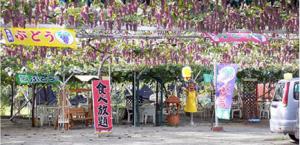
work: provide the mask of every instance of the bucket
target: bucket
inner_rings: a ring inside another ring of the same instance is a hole
[[[39,118],[34,118],[34,126],[39,127],[40,127],[40,122]]]

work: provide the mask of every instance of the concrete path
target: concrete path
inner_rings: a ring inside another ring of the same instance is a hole
[[[143,125],[140,127],[132,127],[128,125],[122,125],[114,126],[113,132],[112,134],[98,137],[94,132],[94,128],[81,128],[69,130],[70,131],[55,130],[51,127],[30,128],[30,122],[24,123],[24,121],[15,124],[2,119],[1,126],[1,144],[6,145],[84,145],[88,144],[95,145],[97,144],[102,145],[286,145],[295,144],[286,136],[282,134],[276,134],[269,132],[268,123],[251,124],[247,123],[224,123],[222,124],[225,130],[224,132],[210,132],[210,123],[198,123],[193,126],[188,124],[184,124],[178,127],[171,127],[167,126],[161,127],[155,127],[152,125]]]

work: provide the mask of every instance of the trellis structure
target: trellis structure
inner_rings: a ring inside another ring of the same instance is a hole
[[[272,6],[267,6],[265,2],[262,7],[256,3],[254,5],[264,9],[260,10],[260,21],[256,22],[256,14],[249,15],[249,18],[239,14],[237,9],[232,9],[222,2],[216,1],[216,5],[221,5],[224,13],[216,8],[210,9],[205,1],[185,1],[182,3],[176,2],[167,6],[165,0],[162,0],[160,5],[155,5],[151,7],[146,5],[139,5],[137,1],[117,7],[113,7],[113,2],[109,4],[105,1],[105,6],[96,9],[88,4],[82,7],[79,12],[74,13],[66,11],[69,4],[65,2],[63,5],[59,6],[56,4],[46,3],[40,0],[34,7],[31,1],[18,4],[22,10],[29,5],[31,10],[35,7],[35,27],[39,22],[47,23],[50,16],[49,7],[60,8],[61,12],[57,14],[58,20],[54,19],[54,24],[58,24],[66,26],[70,28],[82,28],[77,30],[77,36],[79,39],[122,39],[126,40],[131,39],[141,39],[145,40],[154,39],[190,39],[194,40],[198,38],[205,38],[204,32],[227,32],[232,31],[240,27],[240,23],[245,24],[242,26],[254,32],[265,34],[273,40],[283,39],[287,39],[291,40],[298,39],[298,35],[296,33],[299,28],[297,21],[299,13],[297,13],[297,6],[292,5],[292,9],[288,9],[286,5],[282,4],[281,8],[292,12],[292,17],[287,19],[285,23],[279,23],[284,20],[276,13],[277,8]],[[7,27],[11,26],[16,27],[26,27],[26,24],[33,24],[32,19],[32,11],[29,11],[28,21],[24,14],[20,14],[18,8],[20,8],[15,6],[18,1],[12,1],[3,11],[4,19],[4,23],[0,26]],[[106,60],[112,60],[111,56],[112,52],[108,52],[96,51],[107,56],[102,58],[99,70],[99,76],[101,71],[102,66]],[[292,36],[288,36],[279,37],[273,34],[286,33],[292,33]],[[138,15],[138,8],[144,10],[142,15]],[[148,24],[144,24],[143,19],[150,19]],[[206,13],[211,14],[201,17],[200,13]],[[76,26],[79,22],[83,22],[84,26]],[[103,17],[104,10],[108,12],[108,15]],[[76,7],[68,7],[75,12]],[[136,27],[133,29],[127,29],[127,25],[131,27]],[[268,27],[263,28],[265,22]],[[276,32],[281,29],[287,31]],[[91,40],[88,42],[91,47],[92,44]],[[230,20],[221,20],[226,17]],[[160,2],[152,1],[155,4]],[[242,18],[248,19],[245,22]],[[117,16],[113,19],[113,14]],[[93,15],[94,19],[88,15]],[[65,17],[69,21],[64,21]],[[208,63],[212,60],[207,59]],[[204,60],[200,63],[205,64]],[[76,21],[75,14],[78,18]],[[194,17],[198,19],[190,19]],[[256,26],[258,22],[260,26]],[[10,10],[10,7],[15,8]],[[142,17],[140,19],[135,17]],[[278,22],[272,23],[276,20]],[[144,27],[148,25],[151,27]],[[9,55],[14,57],[16,55]],[[178,9],[181,9],[179,13]],[[185,62],[180,62],[184,64]]]
[[[185,31],[181,31],[177,29],[174,30],[160,29],[156,27],[145,26],[141,26],[141,29],[136,31],[129,31],[125,30],[119,31],[106,31],[105,29],[101,28],[94,28],[78,29],[76,30],[77,34],[77,38],[85,38],[90,39],[88,38],[97,39],[109,38],[112,39],[147,39],[145,40],[152,39],[176,39],[174,38],[183,39],[209,38],[208,37],[204,32],[198,32],[191,30]],[[279,40],[283,39],[288,40],[296,40],[300,39],[298,33],[287,33],[284,31],[265,31],[258,33],[264,35],[270,40]],[[238,29],[234,31],[230,31],[228,32],[235,33],[253,33],[249,30]]]
[[[243,109],[243,114],[245,119],[251,119],[258,118],[258,112],[260,112],[256,109],[258,109],[257,98],[256,99],[257,93],[256,87],[257,85],[257,79],[243,79],[242,82],[242,87],[243,91],[242,91]]]

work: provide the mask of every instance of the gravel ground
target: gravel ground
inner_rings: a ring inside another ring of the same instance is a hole
[[[269,126],[267,121],[257,124],[251,124],[242,122],[236,123],[221,123],[225,131],[223,132],[214,132],[210,131],[210,123],[197,123],[193,126],[191,126],[187,123],[183,123],[178,127],[171,127],[167,126],[159,127],[155,127],[152,125],[141,125],[141,127],[133,127],[129,125],[115,125],[113,129],[113,133],[109,135],[97,136],[94,132],[93,128],[78,128],[67,131],[59,130],[55,130],[51,127],[38,127],[34,128],[30,127],[30,122],[27,120],[17,121],[23,123],[13,123],[5,119],[1,119],[1,144],[6,145],[83,145],[87,144],[116,145],[173,145],[242,145],[285,145],[296,144],[283,134],[276,134],[269,131]]]

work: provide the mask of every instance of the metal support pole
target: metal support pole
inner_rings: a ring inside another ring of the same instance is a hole
[[[214,106],[215,112],[215,127],[219,127],[219,124],[216,109],[217,111],[217,101],[216,94],[214,95],[215,99],[214,101],[215,105],[214,103],[215,108]],[[214,64],[214,82],[215,92],[217,89],[217,85],[216,87],[217,83],[217,66],[218,65]]]
[[[158,113],[159,107],[158,96],[158,92],[159,86],[158,88],[159,83],[156,79],[156,106],[155,113],[156,117],[155,115],[156,119],[156,123],[155,121],[157,127],[158,125],[159,127],[159,120]]]
[[[271,98],[270,91],[271,93],[270,89],[271,91],[271,85],[270,87],[271,82],[272,81],[268,80],[268,98],[269,102]],[[264,101],[265,101],[265,100],[264,99]]]
[[[215,93],[215,103],[214,107],[215,111],[214,110],[215,114],[215,125],[212,129],[212,131],[216,131],[218,132],[223,131],[223,127],[221,126],[219,126],[219,121],[217,115],[217,97]],[[217,70],[218,72],[217,68],[217,64],[215,62],[214,64],[214,82],[215,92],[218,88],[217,87],[217,77],[218,73]]]
[[[215,110],[214,106],[211,106],[211,112],[210,110],[211,116],[211,120],[210,118],[211,124],[211,129],[213,126],[214,120],[214,116],[212,116],[216,113],[215,112],[214,108]],[[213,90],[209,93],[211,93],[210,97],[212,102],[213,99],[215,99],[213,95],[214,95],[213,91],[215,91],[212,83],[214,82],[211,82],[211,86]]]
[[[161,80],[160,87],[160,94],[161,92],[160,96],[160,100],[159,109],[160,113],[159,122],[159,126],[163,125],[162,124],[163,110],[163,83]]]
[[[139,99],[140,101],[139,94],[139,78],[140,77],[136,78],[136,93],[134,94],[136,94],[135,98],[136,96],[135,100],[136,104],[135,102],[135,109],[136,113],[135,118],[135,127],[139,127],[140,125],[140,120],[139,105]]]
[[[190,116],[191,114],[190,119],[190,123],[192,127],[194,124],[193,117],[193,113],[191,111]]]
[[[13,107],[14,103],[14,82],[12,82],[11,87],[11,96],[12,94],[11,99],[11,104],[10,117],[14,116],[13,115],[13,113],[14,105]]]
[[[132,87],[132,97],[131,95],[132,99],[132,104],[133,116],[135,116],[135,110],[134,112],[135,108],[135,102],[134,104],[135,100],[135,93],[136,95],[135,88],[135,84],[136,78],[135,80],[136,76],[136,72],[134,70],[133,74]],[[134,125],[134,120],[133,118],[132,125]]]
[[[133,97],[133,124],[135,128],[137,123],[135,122],[137,121],[136,116],[137,116],[136,113],[137,115],[136,106],[137,102],[136,99],[137,101],[136,92],[136,72],[134,72],[134,79],[133,92],[134,92]]]

